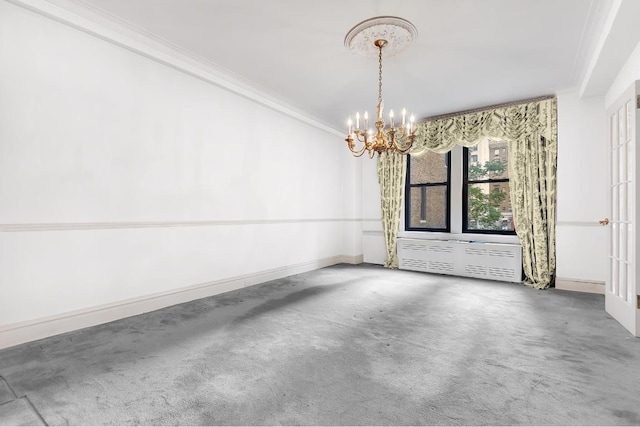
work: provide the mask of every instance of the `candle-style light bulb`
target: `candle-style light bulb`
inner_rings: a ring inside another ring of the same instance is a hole
[[[390,110],[389,116],[390,120],[390,125],[392,129],[394,126],[394,115],[393,110]]]
[[[360,116],[358,111],[356,114],[356,129],[359,129],[360,128],[359,125]]]
[[[352,131],[352,121],[350,117],[349,116],[348,123],[348,135],[351,135]]]
[[[364,127],[365,129],[368,128],[368,113],[366,110],[364,113]]]
[[[410,133],[412,133],[414,129],[414,123],[415,119],[414,115],[411,115],[410,120]]]

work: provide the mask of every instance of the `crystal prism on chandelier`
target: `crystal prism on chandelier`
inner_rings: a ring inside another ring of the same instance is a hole
[[[406,109],[402,109],[400,124],[396,123],[393,110],[389,110],[389,127],[387,127],[383,117],[382,78],[382,52],[389,42],[383,38],[377,38],[372,42],[378,51],[378,98],[376,119],[373,123],[375,130],[371,128],[367,110],[361,118],[359,111],[355,117],[355,128],[352,118],[348,119],[348,134],[345,140],[352,154],[357,157],[362,156],[366,151],[371,159],[376,153],[381,154],[385,152],[395,152],[403,154],[408,153],[412,146],[416,130],[415,119],[412,114],[407,122]],[[397,40],[402,39],[393,31],[397,31],[396,27],[408,33],[411,42],[416,35],[415,28],[409,22],[400,18],[390,17],[380,17],[365,21],[352,29],[348,34],[345,43],[351,48],[355,46],[354,40],[361,43],[372,36],[379,36],[391,31],[390,38]],[[356,149],[356,141],[360,143],[360,147]],[[360,40],[355,39],[360,36]]]

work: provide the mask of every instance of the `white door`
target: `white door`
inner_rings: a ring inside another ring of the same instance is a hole
[[[611,218],[609,232],[609,271],[605,294],[606,311],[611,315],[635,336],[640,336],[640,300],[636,283],[639,250],[636,245],[640,239],[636,239],[638,206],[636,166],[640,163],[637,137],[638,109],[640,81],[636,81],[607,112],[609,120],[608,132],[610,214]]]

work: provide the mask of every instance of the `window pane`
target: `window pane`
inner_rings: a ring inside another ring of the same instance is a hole
[[[491,179],[508,178],[508,170],[507,166],[508,158],[508,146],[506,141],[495,141],[488,139],[484,139],[475,146],[468,148],[468,178],[470,181]]]
[[[410,180],[411,184],[436,183],[443,183],[447,182],[447,154],[440,154],[428,151],[420,156],[410,155]]]
[[[618,144],[623,144],[626,140],[626,129],[627,129],[625,121],[626,117],[625,111],[625,107],[623,107],[619,109],[618,114],[618,129],[619,135]]]
[[[447,188],[443,184],[442,186],[414,187],[410,188],[410,196],[411,210],[409,227],[414,228],[421,228],[446,229],[447,201]]]
[[[482,230],[513,231],[512,211],[509,188],[509,182],[468,184],[468,203],[467,230]]]

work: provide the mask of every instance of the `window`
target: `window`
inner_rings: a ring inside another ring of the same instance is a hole
[[[408,156],[404,213],[405,231],[515,235],[509,185],[508,158],[508,142],[485,139],[473,147],[464,148],[459,146],[454,148],[451,153],[441,154],[427,152],[420,156]]]
[[[407,169],[407,178],[405,200],[405,230],[438,231],[449,231],[450,227],[449,217],[450,203],[450,153],[440,154],[429,151],[420,156],[408,156]]]
[[[496,141],[485,139],[473,147],[463,149],[463,201],[462,205],[463,213],[462,232],[502,234],[515,234],[514,230],[510,198],[507,151],[508,146],[506,141]]]

